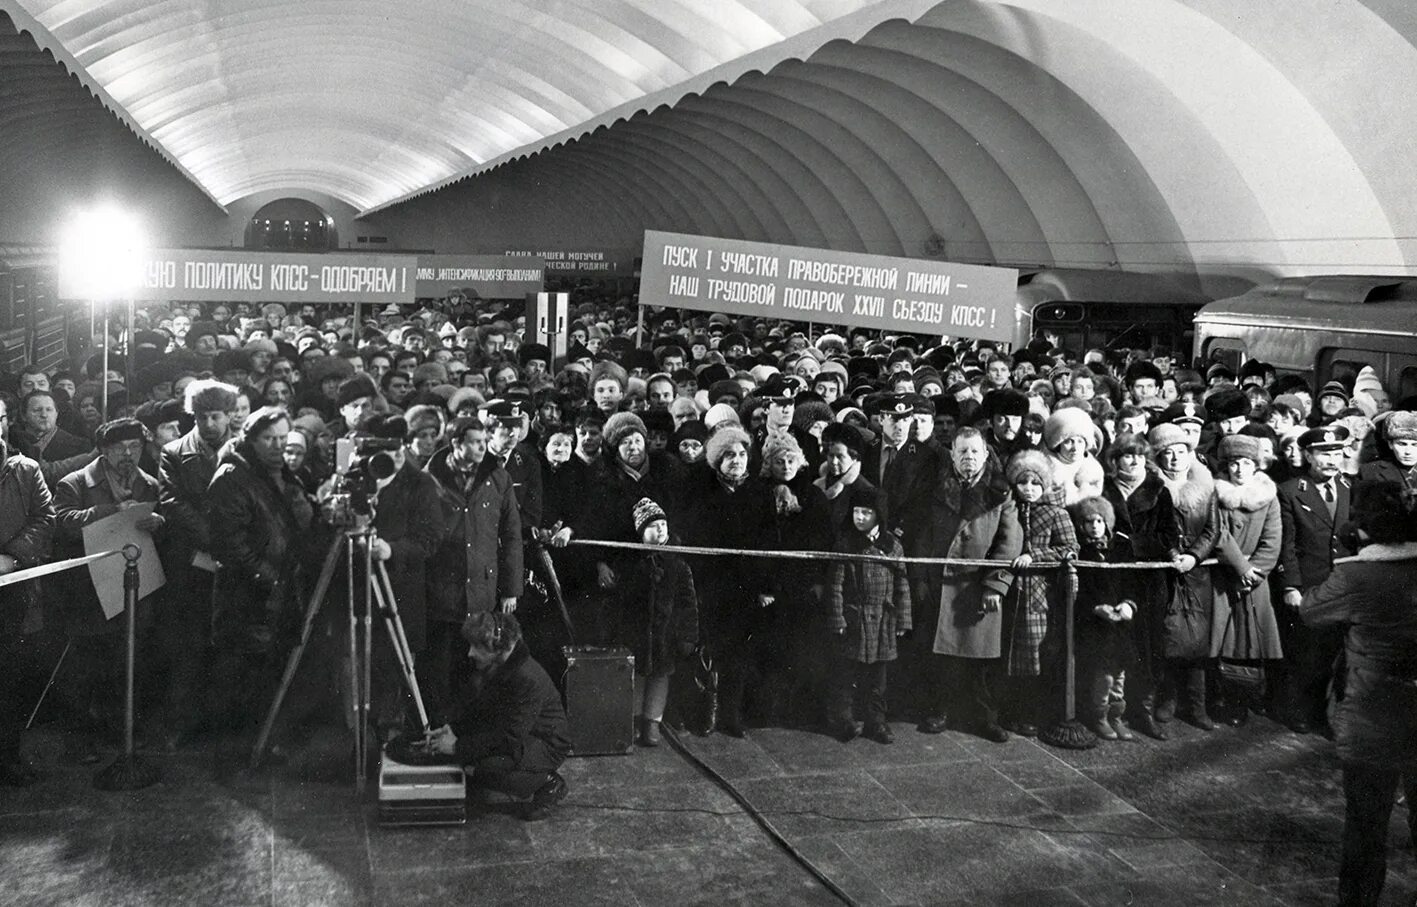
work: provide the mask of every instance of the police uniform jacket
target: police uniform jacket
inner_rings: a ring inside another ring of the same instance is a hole
[[[512,482],[519,509],[519,515],[523,532],[528,535],[532,529],[541,526],[544,503],[543,494],[542,468],[533,448],[529,444],[523,442],[514,446],[502,464]],[[494,454],[489,450],[487,455],[496,458]]]
[[[104,459],[100,458],[87,466],[70,473],[59,482],[54,497],[56,518],[55,555],[59,560],[84,555],[83,527],[119,512],[119,498],[110,484]],[[68,634],[84,636],[115,632],[122,627],[121,621],[108,621],[103,614],[88,570],[70,570],[56,575],[46,587],[62,608]],[[135,475],[130,500],[157,505],[160,488],[156,479],[138,469]],[[152,569],[152,565],[139,564],[140,568]]]
[[[1335,478],[1335,514],[1331,517],[1319,487],[1311,477],[1304,476],[1291,479],[1278,486],[1282,523],[1282,538],[1280,563],[1282,587],[1304,591],[1323,582],[1329,576],[1334,558],[1353,554],[1336,531],[1348,521],[1351,501],[1351,486],[1348,477],[1340,475]]]
[[[523,590],[523,550],[520,517],[511,478],[492,456],[486,456],[476,470],[466,477],[450,464],[451,448],[435,453],[425,470],[437,482],[444,526],[444,539],[429,563],[427,588],[428,619],[459,623],[470,613],[494,611],[500,599],[520,597]]]

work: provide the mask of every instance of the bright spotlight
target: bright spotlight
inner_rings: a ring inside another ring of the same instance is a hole
[[[138,221],[131,215],[111,206],[85,212],[76,217],[63,234],[60,246],[60,297],[74,299],[113,300],[129,297],[142,284],[146,245]]]

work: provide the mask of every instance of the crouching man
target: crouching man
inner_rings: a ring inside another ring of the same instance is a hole
[[[566,715],[558,691],[542,667],[530,656],[517,620],[510,614],[474,612],[462,624],[462,635],[468,643],[468,676],[462,680],[450,723],[434,732],[433,745],[438,754],[454,756],[468,769],[472,786],[500,792],[526,802],[524,816],[528,821],[544,818],[567,794],[566,782],[557,772],[569,751]]]

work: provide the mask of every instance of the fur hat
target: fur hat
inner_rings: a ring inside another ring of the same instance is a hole
[[[363,398],[374,398],[378,396],[378,391],[368,373],[359,373],[342,381],[338,389],[336,401],[337,407],[341,408],[354,401]]]
[[[832,444],[837,443],[842,444],[858,460],[863,459],[866,442],[860,430],[851,425],[841,422],[836,422],[824,427],[821,439],[821,449],[825,453]]]
[[[185,410],[194,415],[205,412],[230,412],[236,408],[237,389],[229,384],[213,379],[192,381],[187,387],[185,393]]]
[[[1245,435],[1236,434],[1223,437],[1220,441],[1217,452],[1218,459],[1223,462],[1239,458],[1248,458],[1258,465],[1260,461],[1260,447],[1258,438]]]
[[[407,440],[412,440],[421,430],[432,429],[436,432],[441,432],[443,424],[438,408],[430,405],[423,404],[410,407],[405,413],[408,429]]]
[[[751,448],[751,440],[747,432],[737,425],[725,425],[712,433],[707,442],[705,454],[705,461],[711,469],[717,471],[719,464],[733,445],[742,443],[746,448]]]
[[[628,376],[626,370],[617,363],[610,360],[603,360],[595,363],[592,368],[589,383],[591,390],[599,382],[603,380],[615,380],[619,385],[622,392],[627,389]]]
[[[476,410],[480,410],[485,406],[486,400],[483,394],[473,387],[463,387],[455,390],[447,399],[447,409],[451,415],[456,416],[459,410],[469,403],[473,404]]]
[[[1349,395],[1344,385],[1340,382],[1335,380],[1326,383],[1315,397],[1316,401],[1326,396],[1333,396],[1341,398],[1346,403],[1350,400]]]
[[[102,448],[112,444],[133,440],[141,441],[147,438],[146,429],[140,421],[134,418],[119,418],[100,425],[95,432],[95,443],[98,448]]]
[[[623,439],[633,433],[637,432],[643,437],[647,437],[647,430],[642,420],[636,414],[627,412],[617,412],[609,417],[604,425],[603,438],[607,450],[615,451]]]
[[[1028,414],[1029,408],[1028,397],[1022,392],[1012,388],[1005,388],[993,391],[985,395],[980,410],[980,419],[991,419],[997,415],[1016,417],[1022,417]]]
[[[1194,444],[1181,427],[1173,423],[1166,422],[1154,426],[1147,435],[1147,439],[1153,450],[1158,452],[1175,444],[1184,444],[1194,450]]]
[[[1005,472],[1008,481],[1011,485],[1017,483],[1024,475],[1032,475],[1038,478],[1045,490],[1051,488],[1054,483],[1052,461],[1040,450],[1021,450],[1009,459]]]
[[[1116,520],[1115,511],[1111,503],[1105,498],[1098,496],[1081,499],[1067,508],[1075,526],[1081,526],[1086,520],[1095,515],[1101,515],[1109,535],[1114,529]]]
[[[1124,374],[1124,384],[1130,387],[1138,380],[1149,379],[1153,381],[1159,386],[1162,382],[1163,377],[1158,367],[1153,363],[1147,360],[1138,360],[1131,363],[1127,368]]]
[[[1046,450],[1055,450],[1067,437],[1078,436],[1087,439],[1090,449],[1095,451],[1100,448],[1100,432],[1087,413],[1077,408],[1065,408],[1058,410],[1048,417],[1044,429],[1044,442]]]
[[[636,535],[640,536],[647,525],[657,520],[668,520],[664,510],[654,501],[647,497],[643,497],[633,506],[633,519]]]
[[[1248,395],[1238,388],[1226,387],[1215,392],[1205,399],[1205,405],[1211,420],[1218,422],[1250,414],[1252,406]]]
[[[705,413],[702,420],[707,428],[711,431],[725,425],[740,425],[741,421],[735,409],[727,403],[715,403]]]
[[[1384,419],[1384,436],[1388,441],[1403,440],[1417,440],[1417,413],[1405,411],[1393,411]]]
[[[859,507],[872,509],[876,514],[878,524],[883,527],[888,523],[888,497],[882,490],[864,481],[856,481],[850,487],[850,504],[853,509]]]

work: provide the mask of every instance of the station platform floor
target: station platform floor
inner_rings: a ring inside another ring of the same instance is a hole
[[[528,824],[495,803],[478,808],[465,828],[387,830],[378,826],[372,799],[359,803],[342,757],[348,742],[332,729],[278,769],[218,785],[201,751],[157,758],[163,781],[136,793],[95,791],[90,767],[65,765],[53,736],[31,735],[27,745],[48,777],[29,789],[0,789],[0,905],[514,905],[827,905],[847,903],[794,860],[713,780],[669,745],[622,756],[570,759],[565,766],[570,796],[549,819]],[[861,739],[848,744],[801,729],[752,729],[747,740],[683,737],[685,744],[739,790],[794,847],[857,904],[1058,905],[1325,905],[1334,903],[1343,796],[1331,744],[1316,736],[1298,737],[1258,717],[1244,727],[1207,734],[1176,722],[1170,742],[1104,743],[1092,751],[1066,752],[1018,737],[1001,746],[953,732],[931,737],[898,723],[893,747]],[[1405,807],[1398,806],[1391,827],[1386,905],[1409,907],[1417,901],[1417,862],[1408,846]]]

